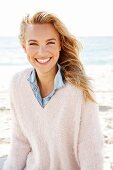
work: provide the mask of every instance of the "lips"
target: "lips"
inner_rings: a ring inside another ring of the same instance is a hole
[[[36,59],[37,62],[41,64],[48,63],[50,61],[51,57],[43,59]]]

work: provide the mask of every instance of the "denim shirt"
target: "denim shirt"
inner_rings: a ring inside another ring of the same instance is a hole
[[[35,96],[40,105],[44,108],[45,106],[49,101],[54,94],[55,94],[56,90],[57,90],[64,87],[65,85],[62,74],[61,73],[61,67],[58,63],[57,66],[58,64],[58,70],[55,76],[54,81],[54,88],[52,92],[47,96],[43,98],[41,96],[40,90],[38,84],[37,85],[36,74],[36,70],[34,69],[32,70],[27,80],[28,80]]]

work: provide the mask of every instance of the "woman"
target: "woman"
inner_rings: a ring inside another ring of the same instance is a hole
[[[46,12],[39,12],[30,18],[29,15],[23,19],[21,23],[20,36],[20,40],[27,56],[28,60],[33,67],[17,73],[14,77],[11,84],[11,104],[13,119],[12,137],[10,154],[4,165],[3,170],[103,170],[103,165],[102,148],[103,140],[100,128],[97,108],[93,93],[89,84],[89,80],[85,74],[84,68],[79,59],[79,48],[77,40],[71,35],[60,20],[55,16]]]

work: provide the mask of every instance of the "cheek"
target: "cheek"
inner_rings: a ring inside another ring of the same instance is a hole
[[[47,50],[52,53],[56,55],[58,55],[60,51],[60,48],[58,47],[48,47],[48,49]]]
[[[26,52],[29,57],[31,57],[35,56],[35,55],[37,52],[38,51],[34,48],[28,48],[27,47]]]

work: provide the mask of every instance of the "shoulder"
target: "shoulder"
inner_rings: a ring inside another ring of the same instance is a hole
[[[14,104],[18,99],[20,94],[23,94],[21,93],[24,88],[25,91],[25,86],[26,84],[24,83],[28,82],[24,80],[27,80],[27,77],[33,69],[34,68],[27,68],[27,69],[19,71],[20,72],[15,73],[11,80],[9,90],[9,94],[11,102],[12,103]]]
[[[76,99],[78,101],[83,99],[83,90],[76,86],[75,86],[70,83],[66,82],[65,85],[65,89],[64,89],[67,96],[67,98],[72,98],[70,99],[75,100]]]
[[[80,105],[81,105],[81,112],[84,114],[86,114],[86,116],[92,116],[92,114],[98,115],[97,114],[99,110],[98,103],[96,101],[96,96],[95,92],[91,91],[90,93],[95,101],[96,102],[89,100],[85,100],[84,94],[82,89],[79,88],[75,86],[68,83],[68,93],[67,97],[68,95],[70,99],[70,102],[75,101],[76,101],[77,106]]]
[[[27,82],[27,78],[33,69],[32,67],[30,68],[28,68],[24,70],[18,71],[20,72],[15,73],[11,80],[9,90],[10,98],[14,99],[13,98],[15,95],[17,99],[18,97],[18,96],[22,90],[23,88],[24,90]]]
[[[67,92],[69,92],[70,94],[70,92],[74,94],[79,94],[83,95],[83,90],[78,87],[73,85],[73,84],[66,82],[65,85],[66,83]]]
[[[10,85],[10,89],[15,89],[20,86],[23,82],[23,80],[27,79],[27,78],[33,69],[32,67],[30,68],[28,68],[24,70],[18,71],[20,72],[15,73],[11,80]]]
[[[96,97],[95,92],[91,91],[90,92],[91,95],[95,102],[94,102],[90,100],[85,100],[84,91],[80,88],[76,86],[74,86],[74,85],[70,83],[66,83],[66,90],[67,96],[68,96],[75,99],[76,97],[77,100],[81,100],[82,104],[85,105],[91,105],[89,104],[93,105],[91,104],[95,105],[96,103]]]

